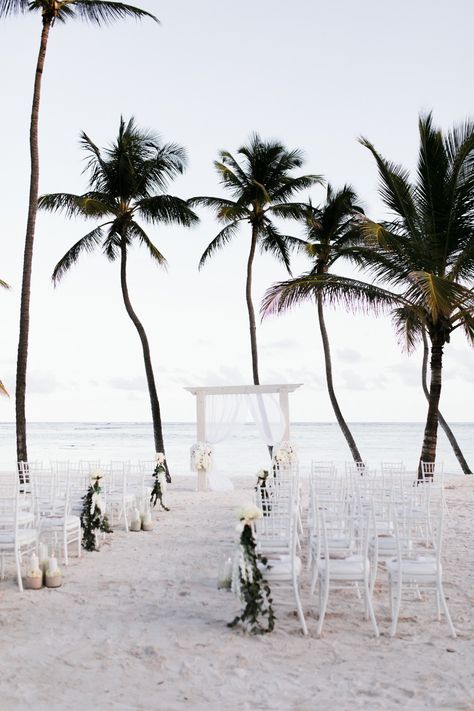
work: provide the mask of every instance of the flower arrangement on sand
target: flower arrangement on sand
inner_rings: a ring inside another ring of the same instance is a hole
[[[191,447],[191,470],[196,472],[201,471],[209,471],[212,466],[212,449],[207,443],[199,442]]]
[[[233,583],[233,588],[239,595],[242,605],[242,610],[228,626],[233,627],[240,623],[245,630],[253,634],[262,634],[270,632],[274,629],[275,618],[272,606],[271,590],[268,583],[263,577],[260,567],[268,565],[267,559],[256,551],[256,544],[254,536],[254,523],[263,517],[263,511],[253,504],[247,504],[237,511],[239,522],[237,529],[240,535],[238,553],[236,561]]]
[[[155,453],[155,468],[153,474],[154,482],[150,498],[150,502],[151,506],[155,507],[157,502],[159,501],[161,507],[166,511],[170,510],[164,503],[163,499],[166,493],[167,482],[166,469],[166,462],[164,453]]]
[[[82,532],[82,547],[89,551],[98,550],[97,541],[97,537],[100,532],[108,533],[112,533],[105,511],[105,503],[101,493],[102,489],[100,483],[103,477],[101,473],[97,471],[91,475],[89,487],[86,493],[82,498],[83,502],[83,508],[80,517]]]
[[[279,445],[273,456],[273,464],[277,466],[291,466],[297,463],[298,459],[296,449],[290,442],[286,441],[282,441]]]

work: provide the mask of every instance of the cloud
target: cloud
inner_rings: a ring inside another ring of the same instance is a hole
[[[147,391],[147,384],[145,376],[136,376],[130,378],[120,377],[116,377],[109,380],[109,384],[112,388],[120,390],[133,391]]]
[[[283,350],[287,350],[297,348],[299,344],[296,339],[285,338],[273,341],[262,344],[262,349],[266,349],[268,350],[272,349]]]
[[[367,391],[385,389],[387,379],[384,375],[366,376],[354,370],[350,369],[341,372],[342,381],[340,387],[348,390]]]
[[[402,363],[389,366],[389,370],[392,372],[402,380],[404,385],[412,387],[421,387],[421,368],[411,364],[405,364]]]
[[[361,353],[355,350],[348,348],[336,349],[336,354],[339,361],[350,363],[359,362],[366,359],[365,355],[364,358]]]
[[[57,379],[53,373],[45,371],[31,371],[27,377],[27,388],[29,393],[34,394],[49,394],[63,387],[63,386]]]

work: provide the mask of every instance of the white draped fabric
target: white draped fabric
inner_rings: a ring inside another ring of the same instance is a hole
[[[246,409],[244,396],[240,394],[224,395],[214,394],[206,397],[205,414],[206,412],[205,422],[206,440],[212,446],[213,454],[213,462],[212,471],[208,473],[208,484],[210,489],[216,491],[228,491],[233,489],[233,484],[229,478],[220,473],[214,445],[227,439],[232,433],[236,425],[245,422],[246,416]]]
[[[253,393],[245,395],[249,411],[256,424],[262,439],[268,447],[274,447],[282,441],[286,425],[284,415],[280,406],[279,401],[273,394],[265,394]]]

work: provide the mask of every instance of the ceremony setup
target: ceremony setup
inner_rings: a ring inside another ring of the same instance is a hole
[[[2,121],[0,284],[0,711],[474,711],[474,370],[474,120],[471,100],[473,1],[397,3],[293,0],[181,3],[153,0],[0,0],[0,89],[5,104]]]

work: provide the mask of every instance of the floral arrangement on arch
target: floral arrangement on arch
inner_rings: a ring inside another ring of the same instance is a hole
[[[191,446],[191,470],[196,472],[201,471],[209,471],[212,466],[212,449],[207,443],[199,442]]]
[[[273,464],[277,466],[291,466],[297,463],[298,461],[297,453],[295,448],[290,442],[286,441],[282,441],[279,445],[275,452],[273,456]]]
[[[167,476],[165,454],[160,452],[155,454],[155,468],[153,474],[154,484],[151,492],[150,501],[151,506],[155,507],[157,502],[159,501],[160,505],[165,511],[171,510],[164,504],[163,499],[166,493],[167,483]]]
[[[80,516],[80,520],[82,529],[82,547],[86,550],[91,551],[98,550],[97,541],[97,537],[100,532],[108,533],[112,533],[108,519],[105,513],[105,502],[102,496],[100,482],[103,477],[101,473],[97,471],[90,476],[90,484],[86,493],[82,498],[83,504],[83,508]]]
[[[249,504],[238,510],[237,514],[239,521],[237,528],[240,536],[238,553],[235,560],[232,584],[232,590],[239,595],[242,605],[242,611],[227,625],[232,628],[240,623],[244,629],[252,634],[264,634],[270,632],[274,629],[275,617],[272,605],[271,591],[268,583],[262,575],[261,568],[268,565],[267,558],[257,553],[254,535],[254,523],[263,516],[262,510],[253,504]]]

